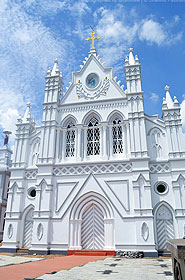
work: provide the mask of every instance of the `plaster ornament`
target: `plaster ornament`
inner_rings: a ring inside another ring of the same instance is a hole
[[[148,241],[147,240],[149,236],[149,230],[148,225],[144,222],[142,225],[141,230],[141,234],[144,240],[144,241]]]
[[[43,226],[40,222],[37,228],[37,236],[38,240],[41,240],[43,235]]]
[[[82,81],[81,83],[80,79],[76,85],[76,91],[78,98],[83,98],[93,100],[91,99],[99,98],[101,94],[102,95],[106,95],[110,85],[109,79],[106,76],[104,80],[103,79],[103,83],[102,85],[98,90],[90,92],[91,91],[87,91],[83,88]]]
[[[11,223],[8,228],[8,237],[10,240],[13,235],[13,227]]]

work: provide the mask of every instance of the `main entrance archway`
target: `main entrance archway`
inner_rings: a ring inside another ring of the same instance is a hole
[[[82,249],[103,249],[104,247],[104,218],[103,213],[100,208],[96,205],[92,203],[84,212],[82,215],[81,234],[81,243]]]
[[[156,213],[156,226],[157,238],[157,242],[158,250],[165,250],[166,248],[166,243],[168,239],[170,239],[174,238],[174,230],[173,217],[171,212],[169,208],[163,204],[158,208],[158,209]]]
[[[22,246],[23,248],[27,248],[29,249],[31,247],[32,237],[33,220],[33,213],[34,209],[32,209],[34,208],[30,209],[28,213],[26,214],[24,224],[23,240],[23,244]]]
[[[70,228],[69,249],[71,250],[92,249],[97,250],[101,249],[106,250],[114,250],[114,221],[112,208],[110,204],[105,197],[98,193],[93,192],[89,192],[79,197],[73,205],[70,216]]]

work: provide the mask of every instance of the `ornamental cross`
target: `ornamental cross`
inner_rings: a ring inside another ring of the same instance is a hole
[[[94,30],[91,34],[92,34],[92,36],[90,39],[89,37],[84,40],[92,40],[92,48],[94,48],[94,41],[95,39],[99,39],[102,37],[98,36],[94,37],[96,36],[94,36],[95,34]]]

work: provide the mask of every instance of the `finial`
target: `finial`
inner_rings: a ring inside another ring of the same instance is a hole
[[[137,55],[135,55],[135,63],[139,63],[139,59]]]
[[[27,102],[27,107],[30,108],[31,107],[31,103],[29,102]]]
[[[54,75],[59,74],[58,61],[57,57],[54,61],[54,65],[51,73],[51,76],[56,76]]]
[[[174,106],[177,107],[178,107],[179,103],[176,96],[174,96]]]
[[[100,39],[101,37],[100,36],[96,36],[95,38],[94,34],[95,36],[95,32],[93,30],[91,34],[92,35],[91,39],[90,37],[88,37],[84,40],[92,40],[92,48],[94,49],[95,48],[94,45],[94,40],[96,39]]]
[[[166,85],[165,87],[166,95],[166,100],[168,109],[172,109],[174,106],[174,104],[169,91],[170,87],[171,86]]]
[[[133,48],[129,48],[129,63],[130,65],[134,65],[135,64],[135,60],[133,54]]]
[[[171,86],[166,85],[164,89],[166,90],[164,91],[169,91],[170,87]]]

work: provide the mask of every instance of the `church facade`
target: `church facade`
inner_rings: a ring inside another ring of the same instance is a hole
[[[156,115],[151,116],[144,113],[143,104],[143,92],[141,86],[141,67],[138,57],[133,55],[133,50],[129,49],[129,56],[125,60],[126,90],[113,76],[113,68],[105,68],[95,50],[92,46],[79,71],[72,74],[72,80],[65,94],[62,92],[63,78],[56,59],[53,69],[48,71],[46,77],[45,97],[43,105],[43,117],[41,126],[36,126],[31,116],[29,103],[23,118],[19,118],[17,122],[16,139],[12,165],[3,243],[1,250],[14,252],[20,248],[28,248],[30,253],[62,253],[66,255],[68,251],[87,249],[116,251],[121,250],[143,250],[146,256],[157,256],[157,251],[166,249],[166,240],[173,237],[182,238],[185,234],[185,158],[184,137],[182,133],[180,109],[176,96],[172,101],[168,86],[165,87],[166,95],[163,99],[162,110],[162,120]]]

